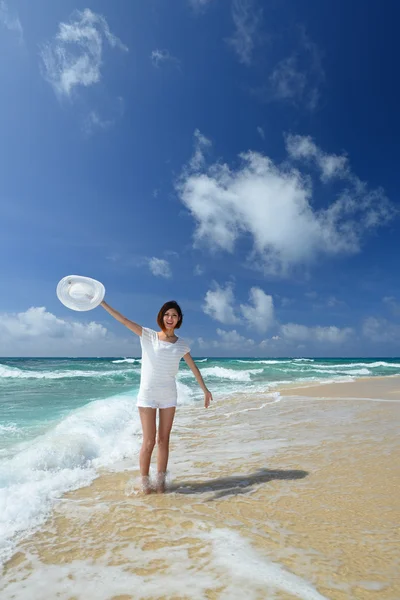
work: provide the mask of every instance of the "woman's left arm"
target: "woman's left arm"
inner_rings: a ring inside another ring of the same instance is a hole
[[[202,376],[197,366],[194,362],[189,352],[183,356],[185,361],[195,376],[197,381],[204,393],[204,402],[205,408],[209,407],[211,401],[213,400],[211,392],[207,388],[205,384]]]

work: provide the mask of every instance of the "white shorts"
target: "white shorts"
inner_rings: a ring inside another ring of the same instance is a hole
[[[177,400],[151,398],[153,399],[138,399],[137,403],[137,407],[140,408],[165,409],[168,408],[177,407]]]

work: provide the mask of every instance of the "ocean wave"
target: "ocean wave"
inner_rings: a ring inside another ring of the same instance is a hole
[[[139,440],[133,436],[140,431],[140,424],[132,397],[120,395],[93,402],[72,412],[48,432],[28,442],[24,442],[15,447],[15,456],[0,461],[0,560],[7,560],[12,552],[16,541],[43,523],[57,499],[65,492],[87,485],[95,478],[99,467],[114,465],[126,457],[131,457],[138,448]]]
[[[344,369],[337,366],[336,371],[331,370],[333,369],[318,368],[316,367],[311,370],[314,372],[328,374],[332,376],[336,374],[340,375],[343,374],[354,375],[358,375],[363,376],[371,374],[370,370],[365,368],[363,369]]]
[[[240,371],[230,369],[223,367],[215,366],[202,369],[202,375],[205,377],[213,377],[223,379],[229,379],[235,381],[239,381],[246,382],[251,381],[251,375],[262,373],[264,369],[252,369]]]
[[[7,423],[5,424],[0,424],[0,435],[10,434],[15,434],[20,433],[20,429],[17,425],[16,423]]]
[[[187,404],[193,404],[194,402],[194,393],[192,389],[188,386],[179,381],[177,381],[177,392],[178,396],[177,401],[178,401],[178,405]]]
[[[82,378],[94,378],[118,376],[127,376],[141,372],[137,369],[118,370],[106,371],[85,371],[81,370],[61,371],[27,371],[14,367],[0,365],[0,378],[27,379],[65,379],[81,377]]]
[[[369,363],[365,363],[365,366],[371,367],[373,368],[378,367],[382,367],[387,368],[385,367],[394,368],[400,368],[400,364],[398,363],[389,363],[385,361],[377,361],[379,362]],[[360,365],[362,364],[364,363],[360,363]]]
[[[195,359],[195,362],[198,363],[207,362],[208,360],[208,358],[204,358],[202,359]]]
[[[262,359],[255,361],[258,364],[274,365],[277,364],[286,364],[292,362],[289,360],[260,360]]]
[[[123,359],[114,360],[111,362],[115,364],[126,363],[134,364],[137,363],[141,364],[141,359],[125,358]]]
[[[290,360],[286,360],[266,359],[257,359],[252,359],[245,360],[239,359],[234,359],[234,362],[237,362],[245,364],[253,363],[260,364],[283,364],[293,362]]]
[[[314,362],[314,359],[306,358],[297,358],[292,360],[294,361],[292,362]]]
[[[389,363],[385,361],[376,361],[372,363],[368,362],[346,363],[328,364],[320,363],[315,363],[315,366],[329,370],[350,369],[355,367],[376,368],[400,368],[400,363]]]

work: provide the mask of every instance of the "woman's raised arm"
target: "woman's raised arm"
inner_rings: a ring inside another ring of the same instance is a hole
[[[100,305],[112,316],[118,321],[128,328],[140,337],[141,337],[142,333],[142,327],[136,323],[130,320],[114,309],[103,300]]]

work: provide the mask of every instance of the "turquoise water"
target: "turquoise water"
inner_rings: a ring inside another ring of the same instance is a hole
[[[49,358],[12,358],[0,360],[0,458],[6,448],[19,440],[32,438],[73,411],[95,400],[105,400],[116,395],[125,394],[135,401],[139,385],[141,362],[139,358],[97,358],[93,359]],[[393,358],[351,359],[300,359],[200,358],[196,361],[208,386],[216,397],[237,393],[262,393],[287,382],[309,382],[343,379],[353,379],[361,377],[400,374],[400,359]],[[195,402],[202,399],[201,391],[186,364],[182,361],[178,378],[179,398],[181,403]]]
[[[67,491],[89,484],[97,476],[99,467],[114,468],[128,456],[132,456],[139,449],[141,429],[135,404],[139,386],[141,362],[139,358],[75,359],[2,358],[0,362],[0,561],[11,555],[16,541],[41,524],[58,498]],[[317,359],[204,358],[195,359],[217,403],[232,395],[268,394],[284,383],[352,380],[359,378],[400,374],[400,358]],[[182,360],[178,381],[178,403],[188,405],[202,402],[202,393],[190,370]]]
[[[117,359],[16,359],[0,359],[0,454],[5,445],[22,438],[29,438],[35,435],[74,410],[87,404],[94,400],[105,399],[129,391],[134,395],[138,389],[140,374],[140,361],[119,364]]]

